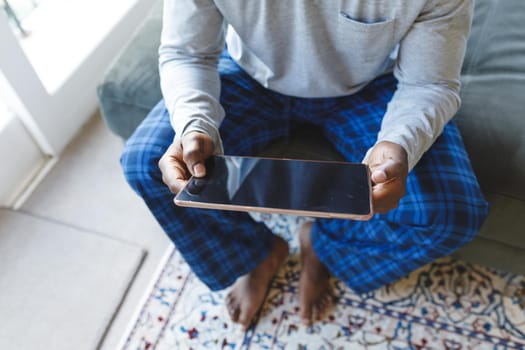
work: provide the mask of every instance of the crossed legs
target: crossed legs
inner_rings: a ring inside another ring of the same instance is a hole
[[[413,173],[407,188],[408,193],[399,210],[366,223],[319,220],[313,225],[308,223],[299,230],[302,268],[299,293],[300,315],[306,324],[318,318],[326,307],[330,298],[328,269],[357,292],[366,292],[393,281],[420,266],[455,249],[472,238],[486,215],[486,204],[481,196],[456,129],[450,127],[444,133],[448,138],[437,143]],[[227,299],[227,305],[233,320],[247,327],[262,304],[271,280],[288,254],[288,244],[261,225],[251,221],[247,214],[178,208],[173,203],[173,196],[163,184],[157,162],[174,137],[165,108],[160,103],[130,139],[121,160],[128,182],[144,200],[156,218],[200,279],[214,291],[234,285]],[[231,62],[227,63],[232,72],[223,76],[223,95],[220,100],[228,114],[221,127],[224,149],[227,154],[253,155],[275,138],[287,136],[290,117],[290,99],[264,89],[249,79]],[[384,107],[374,101],[389,98],[386,94],[372,99],[355,100],[348,106],[340,106],[341,100],[333,100],[331,104],[345,110],[345,114],[334,113],[333,127],[324,129],[339,150],[348,160],[357,162],[374,140],[363,135],[376,135]],[[322,118],[312,110],[310,119],[301,121],[314,123]],[[384,87],[376,86],[377,91],[392,91],[391,82],[386,82]]]

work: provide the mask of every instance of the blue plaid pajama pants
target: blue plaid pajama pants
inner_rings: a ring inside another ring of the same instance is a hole
[[[449,254],[474,238],[487,214],[488,206],[482,195],[457,128],[451,121],[445,128],[443,133],[408,176],[406,193],[396,209],[385,215],[377,214],[369,221],[319,219],[313,224],[312,238],[314,250],[329,270],[357,293],[364,293],[393,282],[425,264]],[[133,189],[142,197],[153,214],[197,276],[213,291],[227,288],[240,276],[249,272],[267,256],[276,238],[265,225],[254,221],[248,213],[176,207],[173,203],[173,195],[162,182],[158,161],[174,138],[167,111],[162,100],[150,113],[127,142],[121,161],[126,178]],[[221,102],[226,112],[226,117],[220,128],[225,154],[236,155],[256,155],[272,141],[289,135],[296,124],[313,123],[348,161],[360,162],[368,149],[374,145],[388,101],[392,98],[397,81],[390,75],[381,76],[355,95],[345,97],[308,99],[287,96],[268,90],[249,77],[225,52],[218,63],[222,85]]]

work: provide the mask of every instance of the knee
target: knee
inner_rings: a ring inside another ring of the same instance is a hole
[[[449,255],[457,249],[471,241],[476,237],[480,229],[488,214],[488,206],[485,202],[480,205],[470,205],[452,212],[448,212],[447,215],[443,215],[443,219],[432,227],[432,234],[434,238],[431,245],[431,249],[435,251],[436,255],[441,256]]]
[[[460,241],[464,241],[465,244],[475,238],[478,233],[488,214],[488,203],[483,199],[478,200],[480,201],[470,203],[463,206],[454,211],[450,216],[450,223],[447,225],[454,231],[459,233],[460,238],[463,237]]]
[[[126,145],[120,159],[121,166],[126,180],[136,193],[142,196],[151,191],[152,186],[162,185],[162,177],[158,165],[158,161],[162,155],[157,148],[141,143],[135,143],[130,140]]]

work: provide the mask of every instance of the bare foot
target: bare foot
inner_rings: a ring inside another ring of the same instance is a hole
[[[265,296],[271,280],[288,255],[288,245],[286,241],[280,237],[276,237],[274,245],[267,258],[258,265],[249,273],[238,278],[231,290],[226,298],[226,305],[231,318],[235,322],[241,324],[244,330],[248,328],[253,318],[263,303]]]
[[[300,316],[304,325],[311,325],[313,321],[320,319],[322,314],[330,304],[332,299],[331,295],[329,282],[330,274],[328,270],[318,258],[312,246],[311,237],[311,233],[312,223],[310,222],[302,225],[299,230],[299,236],[301,252],[301,271],[299,285],[299,294]]]

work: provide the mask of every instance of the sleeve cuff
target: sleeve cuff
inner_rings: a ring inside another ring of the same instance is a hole
[[[189,122],[181,127],[175,126],[174,127],[176,135],[180,135],[181,137],[191,132],[199,132],[207,135],[211,137],[214,144],[214,154],[219,155],[225,154],[224,153],[222,142],[219,132],[215,126],[210,124],[205,121],[198,119],[194,119]]]
[[[409,141],[404,137],[400,135],[383,135],[378,138],[376,142],[366,153],[363,159],[364,161],[368,156],[377,143],[386,141],[389,142],[394,143],[401,146],[406,151],[408,164],[408,171],[410,172],[415,166],[420,159],[422,155],[418,153],[415,149],[418,149],[417,145],[413,145],[413,140]]]

